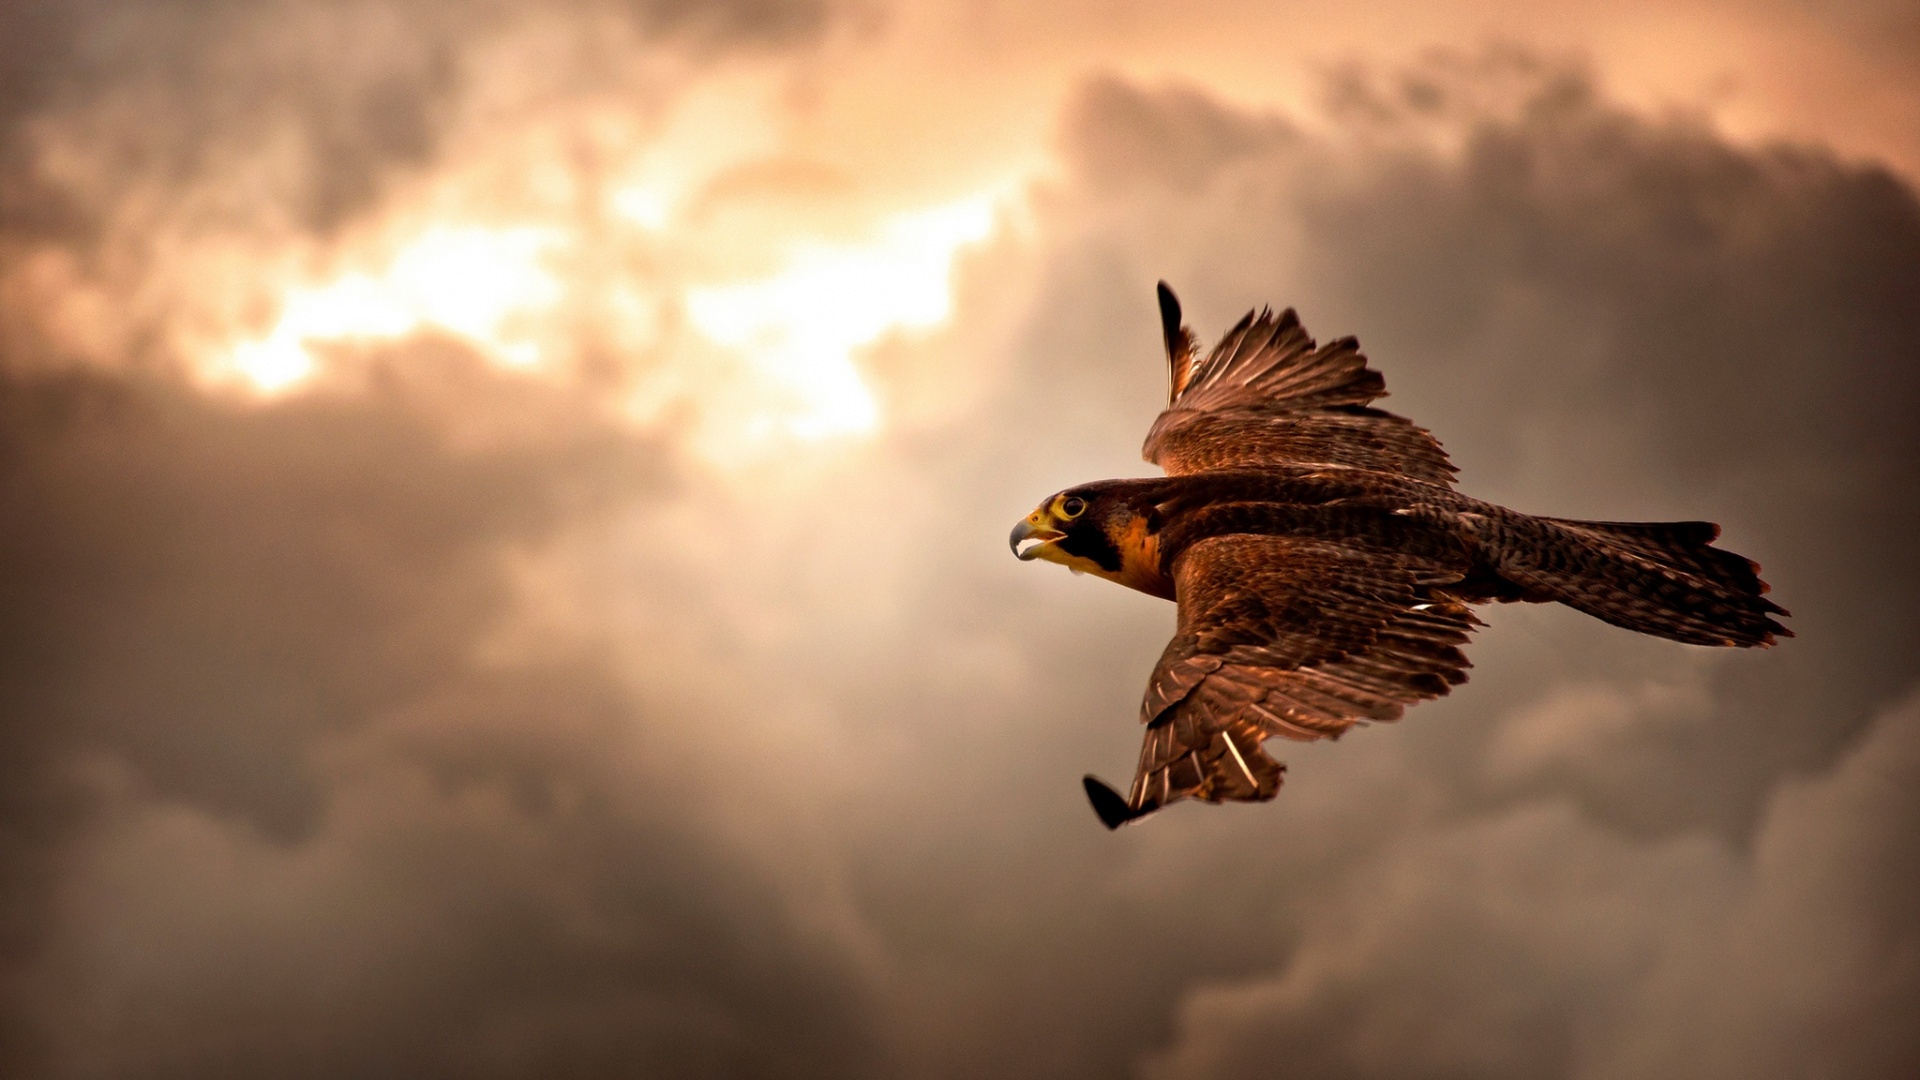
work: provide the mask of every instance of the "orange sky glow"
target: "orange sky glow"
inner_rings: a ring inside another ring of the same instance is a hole
[[[1448,1],[848,0],[16,0],[0,5],[0,845],[0,1075],[29,1079],[338,1076],[431,1080],[659,1077],[981,1080],[1364,1078],[1863,1080],[1920,1074],[1920,562],[1920,366],[1920,14],[1905,0]],[[1484,604],[1469,683],[1393,722],[1284,748],[1286,787],[1258,807],[1184,804],[1110,834],[1087,808],[1079,778],[1132,776],[1142,688],[1176,621],[1166,601],[1008,554],[1007,528],[1069,484],[1150,473],[1138,446],[1167,396],[1154,281],[1169,281],[1203,344],[1258,306],[1291,307],[1321,343],[1354,334],[1404,414],[1443,441],[1463,493],[1542,515],[1597,521],[1716,520],[1727,548],[1758,560],[1799,637],[1768,650],[1707,649],[1637,636],[1558,604]]]
[[[287,394],[327,375],[330,353],[421,334],[450,335],[497,363],[536,375],[576,372],[592,352],[649,358],[621,384],[622,407],[643,422],[684,407],[698,412],[710,456],[743,460],[779,453],[788,442],[861,436],[888,422],[859,358],[886,334],[927,334],[948,316],[954,260],[1014,220],[1027,193],[1050,173],[1058,111],[1074,85],[1092,72],[1203,88],[1227,101],[1314,126],[1327,72],[1451,50],[1467,64],[1489,48],[1522,48],[1592,66],[1607,93],[1639,108],[1685,112],[1744,141],[1813,140],[1917,174],[1920,85],[1913,64],[1853,47],[1872,19],[1821,23],[1768,6],[1648,4],[1574,13],[1527,4],[1440,5],[1379,3],[1307,10],[1233,3],[1199,9],[1085,2],[1079,5],[925,4],[861,7],[815,52],[797,59],[738,58],[695,69],[662,68],[641,49],[626,57],[605,26],[547,21],[531,12],[465,45],[459,61],[477,89],[458,100],[444,161],[400,185],[380,211],[324,238],[260,227],[246,194],[270,198],[295,165],[270,141],[253,146],[211,190],[167,208],[130,198],[121,242],[166,269],[116,281],[62,263],[57,252],[23,264],[10,288],[43,301],[53,331],[77,353],[112,354],[155,321],[205,382]],[[106,184],[81,128],[47,133],[44,169],[81,186]],[[583,91],[550,76],[569,62],[607,68]]]

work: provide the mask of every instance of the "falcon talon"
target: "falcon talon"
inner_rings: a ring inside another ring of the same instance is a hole
[[[1095,482],[1058,492],[1012,528],[1008,544],[1019,560],[1057,563],[1177,603],[1177,630],[1151,676],[1140,714],[1147,731],[1130,796],[1089,775],[1082,781],[1093,808],[1110,830],[1180,800],[1260,802],[1276,796],[1286,767],[1265,753],[1265,740],[1335,738],[1358,723],[1398,720],[1406,706],[1442,696],[1467,679],[1463,647],[1479,623],[1471,605],[1492,602],[1560,602],[1623,628],[1692,644],[1763,648],[1791,635],[1751,560],[1712,545],[1720,530],[1708,522],[1595,522],[1532,516],[1462,495],[1453,489],[1454,467],[1430,432],[1370,404],[1387,391],[1352,337],[1317,346],[1292,310],[1248,312],[1203,359],[1176,297],[1163,281],[1157,292],[1170,373],[1169,403],[1150,429],[1142,452],[1166,477]]]

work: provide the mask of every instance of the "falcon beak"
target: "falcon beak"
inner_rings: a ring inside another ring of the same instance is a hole
[[[1060,531],[1051,527],[1052,521],[1044,508],[1036,511],[1013,528],[1009,540],[1011,550],[1021,561],[1029,561],[1039,556],[1040,551],[1050,542],[1065,535]],[[1022,550],[1021,543],[1029,539],[1041,541]]]

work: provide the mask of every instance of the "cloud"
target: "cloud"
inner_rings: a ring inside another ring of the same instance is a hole
[[[1916,685],[1912,546],[1920,213],[1896,177],[1807,148],[1738,147],[1698,123],[1626,112],[1577,72],[1499,57],[1342,78],[1326,116],[1292,117],[1227,104],[1206,90],[1091,77],[1060,113],[1060,173],[1034,188],[1025,223],[962,257],[948,326],[886,336],[857,356],[891,422],[879,435],[733,474],[701,465],[674,415],[633,419],[621,370],[504,371],[447,335],[339,343],[338,376],[265,401],[210,390],[165,363],[67,365],[26,332],[0,343],[0,741],[3,1061],[26,1076],[487,1075],[1162,1076],[1645,1073],[1894,1069],[1912,1061],[1911,799]],[[1164,392],[1151,287],[1171,279],[1206,337],[1258,302],[1294,303],[1321,338],[1357,333],[1407,412],[1447,442],[1468,492],[1561,516],[1721,519],[1729,547],[1760,557],[1802,636],[1767,654],[1729,655],[1639,639],[1563,610],[1497,609],[1473,648],[1474,682],[1395,725],[1296,749],[1280,801],[1260,808],[1184,807],[1111,837],[1087,813],[1076,777],[1131,768],[1137,694],[1172,622],[1164,604],[1006,558],[1004,527],[1053,489],[1145,468],[1134,451]],[[303,170],[250,203],[238,232],[276,243],[269,216],[318,246],[341,219],[391,212],[386,176],[445,166],[450,115],[485,116],[483,86],[426,63],[432,41],[477,42],[480,14],[428,6],[389,17],[452,21],[389,63],[426,134],[402,139],[410,105],[332,129],[294,124],[295,142],[342,158],[335,196]],[[207,47],[154,46],[160,100],[206,123],[155,137],[188,179],[160,182],[166,216],[191,208],[223,152],[263,162],[247,121],[200,114],[194,75],[265,17],[207,7]],[[644,8],[642,26],[757,48],[813,40],[812,7]],[[14,131],[50,122],[69,143],[126,87],[60,59]],[[5,250],[9,272],[52,248],[79,262],[99,238],[61,225]],[[379,80],[285,75],[314,118]],[[142,212],[113,171],[86,207],[123,226]],[[569,69],[528,66],[525,100],[565,97]],[[1817,1035],[1832,1015],[1857,1024],[1844,1046]]]
[[[262,208],[291,213],[304,226],[330,230],[381,197],[391,173],[428,166],[453,128],[460,100],[526,84],[529,56],[501,55],[503,37],[599,34],[601,48],[568,41],[574,87],[620,84],[624,65],[616,47],[667,50],[689,58],[802,47],[820,36],[834,12],[820,0],[576,0],[536,12],[488,0],[436,0],[425,4],[322,0],[266,7],[223,0],[179,0],[141,5],[23,1],[5,9],[7,87],[0,123],[8,195],[20,207],[65,205],[84,214],[108,208],[81,204],[35,169],[34,145],[48,138],[50,123],[78,129],[114,177],[94,177],[99,183],[180,185],[209,179],[209,172],[242,189],[212,208],[231,216]],[[566,81],[538,78],[549,94]],[[8,215],[14,229],[28,220]]]
[[[395,352],[370,391],[259,406],[215,400],[166,381],[84,374],[8,375],[0,384],[6,521],[0,559],[12,592],[1,627],[5,731],[8,1071],[18,1075],[229,1076],[384,1069],[409,1075],[530,1075],[640,1067],[675,1075],[840,1075],[866,1052],[863,990],[844,956],[804,924],[766,876],[676,807],[686,774],[646,755],[656,712],[588,657],[563,648],[500,650],[496,640],[514,617],[514,556],[594,517],[611,499],[660,498],[670,475],[659,444],[595,422],[582,400],[491,373],[471,354],[425,342]]]
[[[1561,803],[1539,803],[1467,822],[1437,821],[1405,836],[1328,901],[1315,935],[1272,977],[1196,989],[1183,1003],[1181,1036],[1147,1074],[1156,1077],[1233,1077],[1283,1069],[1313,1076],[1887,1076],[1911,1065],[1920,1049],[1904,1020],[1920,988],[1920,924],[1910,905],[1920,873],[1910,836],[1920,812],[1912,793],[1920,761],[1920,707],[1910,698],[1876,719],[1866,738],[1827,773],[1779,787],[1765,809],[1750,855],[1693,836],[1646,845],[1627,842]]]

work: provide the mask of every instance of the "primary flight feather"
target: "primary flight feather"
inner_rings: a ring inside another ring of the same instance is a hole
[[[1336,737],[1357,722],[1396,720],[1407,705],[1443,695],[1467,679],[1463,646],[1478,623],[1470,605],[1494,601],[1560,602],[1618,626],[1691,644],[1752,647],[1789,637],[1751,559],[1711,546],[1720,529],[1710,522],[1589,522],[1532,516],[1461,495],[1452,489],[1453,466],[1429,431],[1369,404],[1387,391],[1352,337],[1317,347],[1292,311],[1248,313],[1203,359],[1172,291],[1161,282],[1158,293],[1171,377],[1169,405],[1149,430],[1142,454],[1168,477],[1094,482],[1059,492],[1013,528],[1010,543],[1019,558],[1053,561],[1177,603],[1177,630],[1151,675],[1140,714],[1147,733],[1133,783],[1125,797],[1090,775],[1085,788],[1102,821],[1111,829],[1179,800],[1266,801],[1277,793],[1284,769],[1263,747],[1267,739]]]

